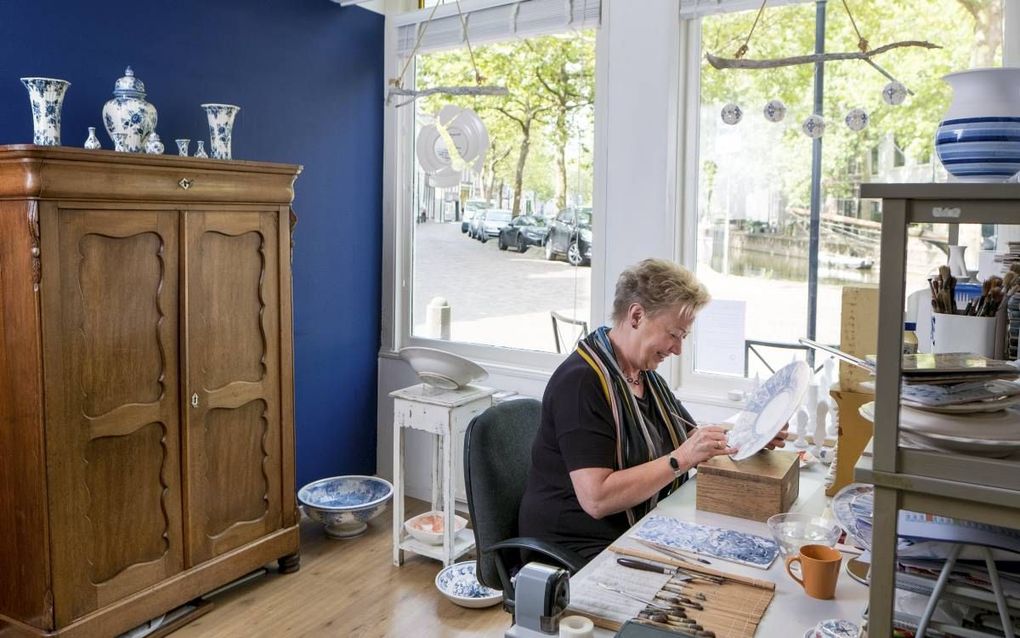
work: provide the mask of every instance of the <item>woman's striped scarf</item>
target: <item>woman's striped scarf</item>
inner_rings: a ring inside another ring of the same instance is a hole
[[[613,415],[616,431],[616,470],[632,467],[656,459],[650,431],[657,424],[646,422],[634,395],[630,390],[616,359],[608,334],[610,328],[603,326],[594,331],[578,343],[577,352],[592,367],[599,379]],[[672,393],[663,378],[654,371],[645,371],[646,390],[652,410],[660,422],[664,423],[674,450],[687,440],[687,429],[683,421],[693,423],[693,419]],[[629,525],[633,525],[657,504],[659,494],[655,493],[649,500],[626,510]],[[673,482],[669,489],[674,490],[687,479],[686,474]]]

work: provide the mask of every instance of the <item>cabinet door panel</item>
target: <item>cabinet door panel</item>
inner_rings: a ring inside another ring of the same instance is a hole
[[[190,211],[185,214],[186,340],[186,477],[189,565],[201,562],[251,541],[281,527],[281,436],[278,231],[278,210],[259,212]]]
[[[48,424],[46,434],[53,543],[54,596],[58,626],[179,572],[184,567],[179,459],[178,258],[177,211],[103,211],[47,209],[42,216],[45,391]]]

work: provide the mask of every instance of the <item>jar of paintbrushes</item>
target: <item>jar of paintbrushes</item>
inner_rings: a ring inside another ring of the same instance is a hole
[[[929,279],[932,296],[932,351],[936,353],[960,352],[977,354],[994,358],[1002,356],[1005,348],[1005,311],[1010,294],[1016,294],[1020,282],[1020,272],[1007,272],[1003,277],[993,276],[985,280],[981,286],[980,293],[969,297],[958,294],[956,277],[951,276],[949,266],[941,266],[938,276]]]

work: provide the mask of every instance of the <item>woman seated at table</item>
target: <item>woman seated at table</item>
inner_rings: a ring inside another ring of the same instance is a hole
[[[738,451],[728,447],[724,428],[713,425],[698,427],[655,369],[670,355],[679,355],[696,315],[710,300],[707,290],[690,271],[668,260],[648,259],[623,271],[617,282],[612,314],[613,328],[600,327],[579,342],[577,349],[552,374],[543,397],[541,425],[532,448],[532,463],[519,514],[519,535],[553,542],[590,559],[613,542],[687,479],[687,471],[709,458]],[[769,447],[782,446],[783,432]]]

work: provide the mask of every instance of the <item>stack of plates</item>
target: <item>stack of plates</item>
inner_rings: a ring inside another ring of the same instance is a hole
[[[950,385],[904,385],[901,394],[901,403],[912,408],[925,411],[950,414],[961,414],[1002,410],[1020,404],[1020,383],[1003,380],[994,380]]]
[[[1020,324],[1020,295],[1015,294],[1009,298],[1007,307],[1008,329],[1006,352],[1007,358],[1013,360],[1020,359]]]
[[[965,414],[941,414],[919,410],[904,406],[900,411],[901,442],[913,447],[991,457],[1007,457],[1020,449],[1020,408]],[[860,408],[860,416],[874,422],[874,402],[868,402]]]
[[[857,483],[851,483],[839,491],[833,498],[831,507],[836,520],[855,544],[866,549],[870,550],[872,536],[874,503],[873,498],[874,489],[872,485]]]

